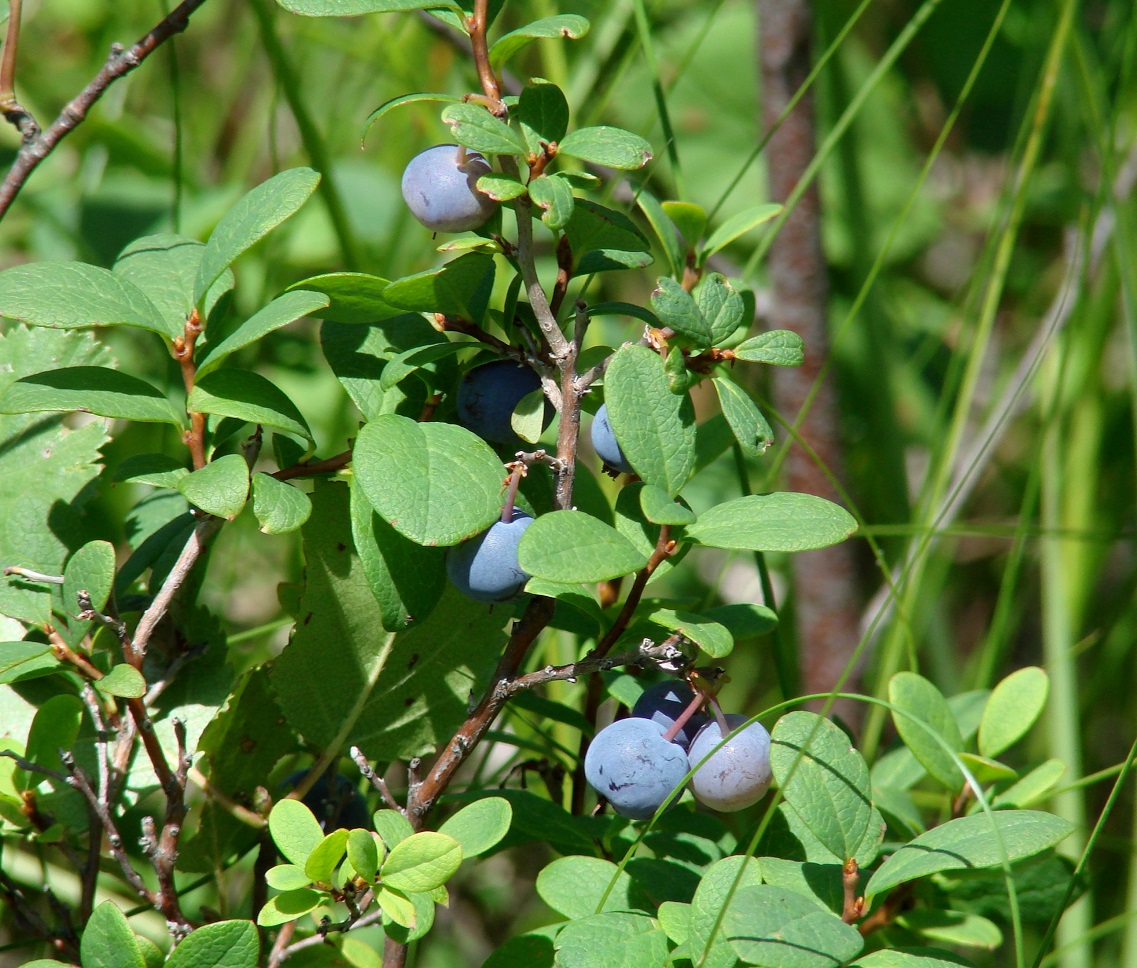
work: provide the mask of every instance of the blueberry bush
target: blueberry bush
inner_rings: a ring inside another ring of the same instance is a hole
[[[722,966],[897,968],[1039,963],[1066,908],[1086,889],[1085,875],[1058,849],[1076,826],[1046,806],[1065,766],[1024,743],[1046,707],[1051,678],[1036,664],[950,697],[917,667],[888,669],[877,692],[784,693],[767,705],[734,709],[723,690],[777,650],[781,623],[769,563],[850,540],[859,520],[824,496],[771,487],[752,494],[751,473],[774,455],[765,371],[801,365],[808,348],[796,332],[765,327],[751,272],[724,258],[741,241],[773,237],[787,209],[763,200],[728,213],[707,211],[654,171],[674,145],[607,122],[564,81],[523,75],[531,53],[593,42],[585,16],[502,0],[282,0],[251,4],[277,66],[288,64],[274,31],[283,18],[381,17],[393,32],[430,28],[446,40],[454,87],[394,95],[359,121],[365,141],[402,154],[405,173],[386,199],[411,215],[391,237],[437,248],[413,266],[397,254],[369,265],[344,245],[342,264],[282,280],[256,269],[249,253],[287,254],[279,234],[324,201],[334,228],[345,215],[321,158],[280,170],[179,230],[134,234],[111,256],[16,260],[0,273],[0,566],[0,909],[12,964],[202,968],[432,964],[432,939],[511,863],[510,891],[540,898],[540,914],[501,920],[478,961],[488,968]],[[262,590],[271,604],[240,602],[264,561],[261,542],[299,550],[303,577]],[[761,576],[762,600],[730,598],[683,576],[730,559]],[[891,743],[862,743],[836,701],[873,711]],[[44,136],[8,89],[5,103],[31,148]],[[193,2],[167,15],[155,44],[192,25]],[[264,616],[264,632],[245,636],[231,617],[239,603]],[[301,372],[328,374],[332,392],[312,394]],[[69,870],[66,892],[28,868]],[[279,630],[287,637],[252,653],[244,646]],[[286,99],[296,97],[297,75],[280,67]]]

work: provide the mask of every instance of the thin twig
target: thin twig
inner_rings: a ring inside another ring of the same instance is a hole
[[[403,809],[391,793],[383,778],[376,773],[359,747],[353,745],[348,752],[360,771],[362,776],[370,782],[374,789],[378,791],[387,805],[391,808],[402,813]]]
[[[23,578],[28,581],[62,585],[65,581],[63,576],[50,575],[19,566],[9,566],[2,569],[5,576],[15,576]]]
[[[317,462],[302,462],[278,470],[269,475],[278,480],[283,481],[304,477],[310,477],[330,473],[335,473],[349,464],[352,458],[352,449],[350,448],[345,451],[332,457]]]
[[[33,116],[18,101],[15,95],[15,75],[21,17],[22,0],[10,0],[7,32],[0,61],[0,112],[8,122],[14,125],[20,133],[24,144],[30,144],[40,133],[40,129]]]
[[[222,519],[210,516],[199,522],[190,536],[182,552],[167,576],[160,590],[142,616],[135,631],[132,653],[127,659],[137,668],[141,667],[150,639],[159,623],[166,614],[174,597],[212,538],[221,527]]]
[[[165,41],[186,29],[191,16],[206,0],[185,0],[177,8],[165,17],[132,46],[124,49],[119,45],[114,45],[105,63],[89,84],[61,112],[49,128],[22,146],[0,188],[0,219],[2,219],[30,175],[67,135],[86,118],[89,111],[112,83],[141,65],[146,58]]]

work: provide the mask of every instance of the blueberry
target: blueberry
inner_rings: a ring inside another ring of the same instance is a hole
[[[608,417],[607,407],[604,403],[597,412],[592,422],[590,435],[593,448],[606,467],[621,473],[634,473],[633,467],[628,462],[616,439]]]
[[[772,777],[770,765],[770,735],[760,723],[755,722],[738,733],[713,753],[693,775],[691,786],[696,799],[712,809],[728,812],[740,810],[757,802],[768,790]],[[711,720],[695,737],[688,752],[689,766],[694,769],[720,742],[722,735],[717,721]],[[747,721],[748,717],[738,714],[727,714],[725,718],[729,732]]]
[[[301,801],[316,817],[326,834],[338,829],[371,828],[371,814],[366,800],[346,777],[336,774],[335,779],[335,790],[331,792],[326,774],[319,777]],[[288,776],[282,783],[282,787],[295,788],[307,774],[308,770],[299,770]]]
[[[484,532],[448,550],[446,557],[446,570],[451,581],[462,593],[475,600],[488,603],[500,603],[510,601],[519,595],[530,576],[519,567],[517,550],[519,541],[533,520],[530,516],[516,509],[510,522],[497,521]]]
[[[512,428],[511,417],[519,402],[527,395],[541,387],[540,378],[534,371],[512,360],[501,359],[473,368],[464,374],[458,386],[456,402],[457,417],[461,424],[485,440],[499,444],[513,443],[520,441]]]
[[[648,687],[636,702],[631,713],[633,717],[649,719],[664,726],[666,731],[694,699],[694,692],[689,684],[680,680],[671,680],[657,683]],[[709,720],[707,714],[701,711],[694,714],[675,735],[674,742],[687,749],[698,732]]]
[[[417,155],[408,163],[402,178],[402,194],[411,212],[420,223],[435,232],[460,232],[478,228],[494,213],[497,203],[475,189],[478,179],[492,170],[483,155],[467,150],[460,164],[460,146],[449,144],[429,148]]]
[[[628,718],[613,723],[598,733],[589,745],[584,762],[585,777],[594,790],[608,800],[617,813],[633,819],[649,819],[669,795],[681,785],[689,768],[686,755],[679,745],[664,739],[665,727],[651,720],[639,718]]]

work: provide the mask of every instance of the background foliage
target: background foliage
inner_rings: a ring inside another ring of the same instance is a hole
[[[1102,830],[1094,828],[1132,744],[1136,567],[1133,551],[1137,264],[1132,255],[1136,24],[1126,1],[984,4],[958,0],[862,5],[824,0],[815,4],[817,49],[826,58],[816,77],[825,241],[831,273],[832,376],[840,390],[847,504],[861,522],[866,692],[885,698],[892,673],[916,668],[949,696],[991,686],[1015,667],[1043,665],[1051,677],[1050,703],[1022,758],[1068,764],[1049,805],[1077,828],[1063,849],[1075,857],[1094,832],[1083,898],[1064,923],[1052,964],[1137,964],[1137,824],[1130,781]],[[204,6],[185,35],[112,90],[89,119],[33,177],[0,228],[0,266],[52,258],[106,265],[137,235],[169,230],[204,239],[237,197],[279,170],[309,164],[326,173],[320,192],[296,217],[237,262],[234,312],[243,319],[299,278],[350,267],[393,278],[435,265],[434,245],[402,206],[397,181],[408,156],[446,135],[431,104],[387,114],[359,150],[362,124],[377,104],[412,90],[469,90],[468,60],[413,16],[316,21],[286,15],[268,0]],[[752,3],[580,2],[573,8],[594,23],[587,44],[534,43],[517,64],[568,91],[575,124],[619,123],[660,147],[650,175],[657,196],[694,200],[721,217],[764,201]],[[281,607],[302,574],[297,533],[266,538],[247,514],[219,535],[201,593],[224,623],[238,671],[278,654],[293,621]],[[18,92],[37,116],[50,117],[90,79],[112,41],[132,39],[163,12],[154,2],[46,0],[26,10]],[[531,842],[464,872],[419,965],[476,964],[503,939],[552,917],[528,886],[548,852]],[[241,365],[267,375],[301,405],[321,454],[356,432],[357,411],[322,361],[315,323],[307,319],[248,349]],[[750,602],[761,598],[751,557],[724,551],[661,579],[669,593],[696,601]],[[21,514],[83,492],[94,468],[74,467],[66,493],[41,494],[13,451],[2,454],[0,558],[11,559]],[[74,533],[128,547],[148,533],[145,510],[126,516],[138,492],[122,485],[87,493]],[[757,713],[782,699],[770,647],[736,650],[724,696],[730,707]],[[134,453],[181,453],[173,428],[138,421],[104,444],[102,462],[113,469]],[[177,381],[174,362],[128,334],[106,333],[121,370],[160,385]],[[767,235],[753,233],[723,250],[732,271],[762,292]],[[4,851],[4,871],[19,882],[67,884],[67,871],[41,867],[34,851]],[[706,506],[736,495],[739,481],[727,464],[698,475],[686,493]],[[199,902],[227,912],[248,892],[251,870],[229,870]],[[755,491],[773,487],[789,433],[775,425],[778,447],[747,470]],[[870,761],[892,734],[882,711],[866,711],[860,747]],[[0,353],[8,366],[36,359],[35,333],[8,333]],[[655,276],[626,273],[604,295],[645,302]],[[510,5],[517,22],[556,12],[544,0]],[[525,757],[501,747],[477,769],[502,770]],[[624,323],[597,320],[597,340],[618,346]],[[515,713],[511,728],[536,730],[538,707]],[[551,724],[553,741],[575,748],[573,724]],[[95,346],[76,336],[73,362],[95,362]],[[547,661],[566,661],[564,638],[549,637]],[[24,721],[23,709],[0,707],[3,729]],[[15,134],[4,132],[0,164],[15,155]],[[550,695],[572,701],[574,685],[555,683]],[[782,622],[783,643],[795,654],[790,621]],[[774,561],[777,593],[793,603]],[[0,957],[15,965],[27,960],[19,948]]]

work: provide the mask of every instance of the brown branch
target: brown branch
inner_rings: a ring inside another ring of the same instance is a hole
[[[15,75],[21,16],[22,0],[9,0],[9,20],[0,63],[0,112],[6,120],[17,128],[25,145],[33,141],[40,133],[40,129],[34,118],[18,101],[15,96]]]
[[[183,335],[175,338],[170,351],[180,367],[187,398],[193,391],[196,379],[196,364],[194,358],[196,343],[204,328],[204,323],[195,307],[185,322]],[[206,465],[205,448],[206,414],[187,410],[191,423],[191,428],[183,435],[183,439],[190,451],[194,469],[199,470]]]
[[[490,726],[509,696],[509,685],[515,677],[532,643],[552,618],[555,604],[553,600],[542,596],[535,596],[515,623],[508,643],[490,684],[478,705],[437,758],[433,766],[419,784],[412,784],[408,793],[407,816],[416,827],[420,825],[457,770]]]
[[[577,662],[558,666],[550,665],[530,673],[518,676],[503,687],[508,696],[554,681],[574,680],[613,668],[632,666],[644,668],[658,668],[662,663],[686,665],[689,661],[686,655],[680,647],[686,640],[680,633],[676,633],[657,645],[646,639],[636,649],[610,656],[589,655]]]
[[[806,190],[769,249],[769,274],[772,286],[769,326],[799,333],[806,345],[805,361],[800,368],[780,368],[775,377],[775,401],[778,411],[791,423],[804,408],[829,354],[827,322],[828,281],[821,239],[819,194],[815,183]],[[763,124],[772,133],[766,148],[770,200],[783,203],[794,192],[815,155],[814,120],[811,93],[798,96],[810,72],[810,0],[757,0]],[[802,689],[808,693],[828,693],[842,678],[846,665],[858,644],[859,596],[856,586],[856,563],[850,542],[793,556],[794,610],[802,660]],[[823,467],[840,480],[845,467],[838,431],[838,402],[832,381],[821,383],[800,435],[819,458],[816,463],[802,447],[792,447],[787,457],[787,483],[791,490],[838,499]],[[855,724],[860,719],[860,707],[850,701],[837,704],[840,715]]]
[[[864,907],[864,897],[859,894],[860,872],[859,866],[854,858],[848,858],[844,864],[842,873],[843,893],[844,898],[841,918],[847,924],[853,924],[863,915]]]
[[[674,552],[675,544],[670,537],[670,526],[662,524],[655,549],[645,566],[638,572],[623,606],[615,621],[596,646],[585,658],[589,660],[603,658],[627,628],[649,579],[662,562]]]
[[[358,746],[352,746],[348,752],[359,769],[362,776],[371,783],[372,787],[379,792],[387,806],[402,813],[403,809],[391,793],[385,781],[370,765],[366,757]]]
[[[187,28],[190,17],[206,0],[183,0],[183,2],[128,49],[114,44],[105,63],[88,85],[65,107],[49,128],[22,146],[0,188],[0,219],[2,219],[30,175],[66,136],[85,119],[89,111],[112,83],[135,69],[164,42]]]
[[[479,80],[486,97],[500,104],[501,92],[500,83],[490,63],[487,34],[489,26],[488,9],[488,0],[475,0],[472,16],[467,18],[466,24],[470,37],[472,53]]]
[[[84,657],[75,652],[70,647],[63,639],[55,628],[49,624],[44,626],[44,630],[48,637],[53,653],[56,658],[73,666],[86,678],[90,680],[97,680],[102,678],[104,674]]]
[[[351,462],[352,456],[352,448],[331,457],[317,462],[301,462],[286,468],[280,469],[270,475],[281,482],[297,478],[315,476],[328,473],[334,473],[341,469]]]
[[[909,881],[899,886],[888,894],[881,905],[856,926],[861,936],[866,937],[876,931],[889,927],[898,916],[911,907],[914,902],[914,881]]]

